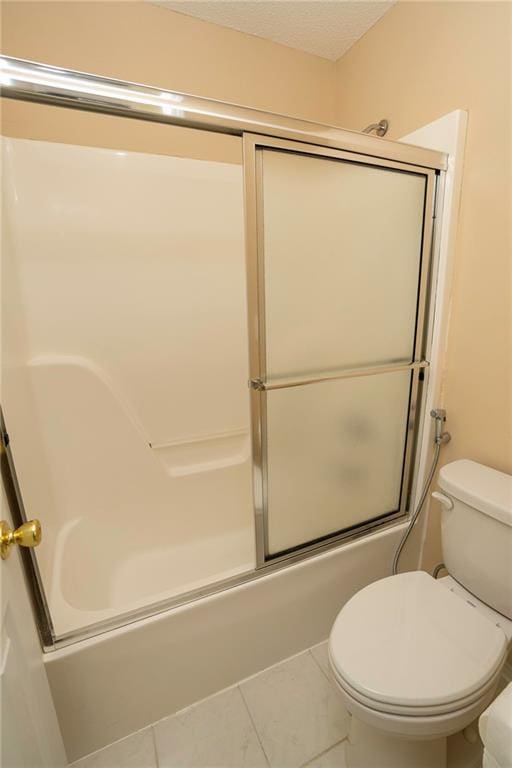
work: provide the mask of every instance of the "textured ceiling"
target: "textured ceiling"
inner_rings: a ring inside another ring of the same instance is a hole
[[[163,7],[292,47],[331,60],[337,60],[374,24],[394,5],[394,1],[340,0],[149,0]]]

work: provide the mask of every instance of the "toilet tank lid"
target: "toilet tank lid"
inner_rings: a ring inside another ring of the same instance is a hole
[[[512,527],[512,476],[470,460],[458,460],[442,467],[439,474],[439,485],[446,493],[505,524]]]

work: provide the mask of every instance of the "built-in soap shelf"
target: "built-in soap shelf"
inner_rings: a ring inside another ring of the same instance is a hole
[[[222,432],[189,437],[162,443],[150,443],[151,448],[165,466],[167,472],[173,477],[179,477],[217,470],[244,463],[249,459],[250,451],[249,428],[241,428]]]
[[[87,402],[92,413],[104,431],[103,443],[113,444],[119,438],[119,428],[124,423],[131,435],[123,444],[123,449],[130,450],[129,446],[149,446],[171,477],[179,477],[212,471],[245,463],[250,457],[250,439],[248,427],[189,436],[158,443],[151,441],[146,428],[119,383],[113,380],[101,366],[91,359],[74,355],[47,355],[34,358],[27,362],[27,366],[41,387],[41,382],[47,381],[42,391],[55,391],[58,386],[64,391],[74,393],[75,400]],[[42,376],[50,377],[49,381],[41,380]]]

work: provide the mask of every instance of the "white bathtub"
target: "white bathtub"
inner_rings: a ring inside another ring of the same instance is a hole
[[[94,522],[84,517],[71,520],[57,533],[53,556],[53,566],[50,580],[49,603],[61,637],[65,638],[84,631],[87,627],[117,619],[121,613],[131,613],[171,599],[252,570],[255,566],[252,554],[252,530],[247,528],[234,529],[194,541],[182,542],[167,539],[159,546],[136,548],[136,540],[131,540],[132,548],[123,547],[118,558],[101,557],[101,547],[97,555],[98,568],[91,562],[84,562],[84,557],[90,553],[83,547],[83,540],[95,536]]]
[[[46,654],[45,662],[69,759],[74,760],[265,668],[326,638],[338,610],[355,592],[370,582],[389,574],[393,549],[403,528],[401,523],[243,584],[53,652]]]

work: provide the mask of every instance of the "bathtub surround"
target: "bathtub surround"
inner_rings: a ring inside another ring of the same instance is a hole
[[[45,521],[45,546],[40,548],[38,560],[56,635],[66,635],[86,626],[254,568],[247,355],[242,168],[235,164],[17,139],[3,139],[4,305],[8,310],[4,328],[4,409],[9,415],[14,458],[26,510]],[[151,509],[151,522],[140,516],[144,509]],[[41,456],[46,457],[47,471],[40,472]],[[94,296],[94,314],[88,311]]]

